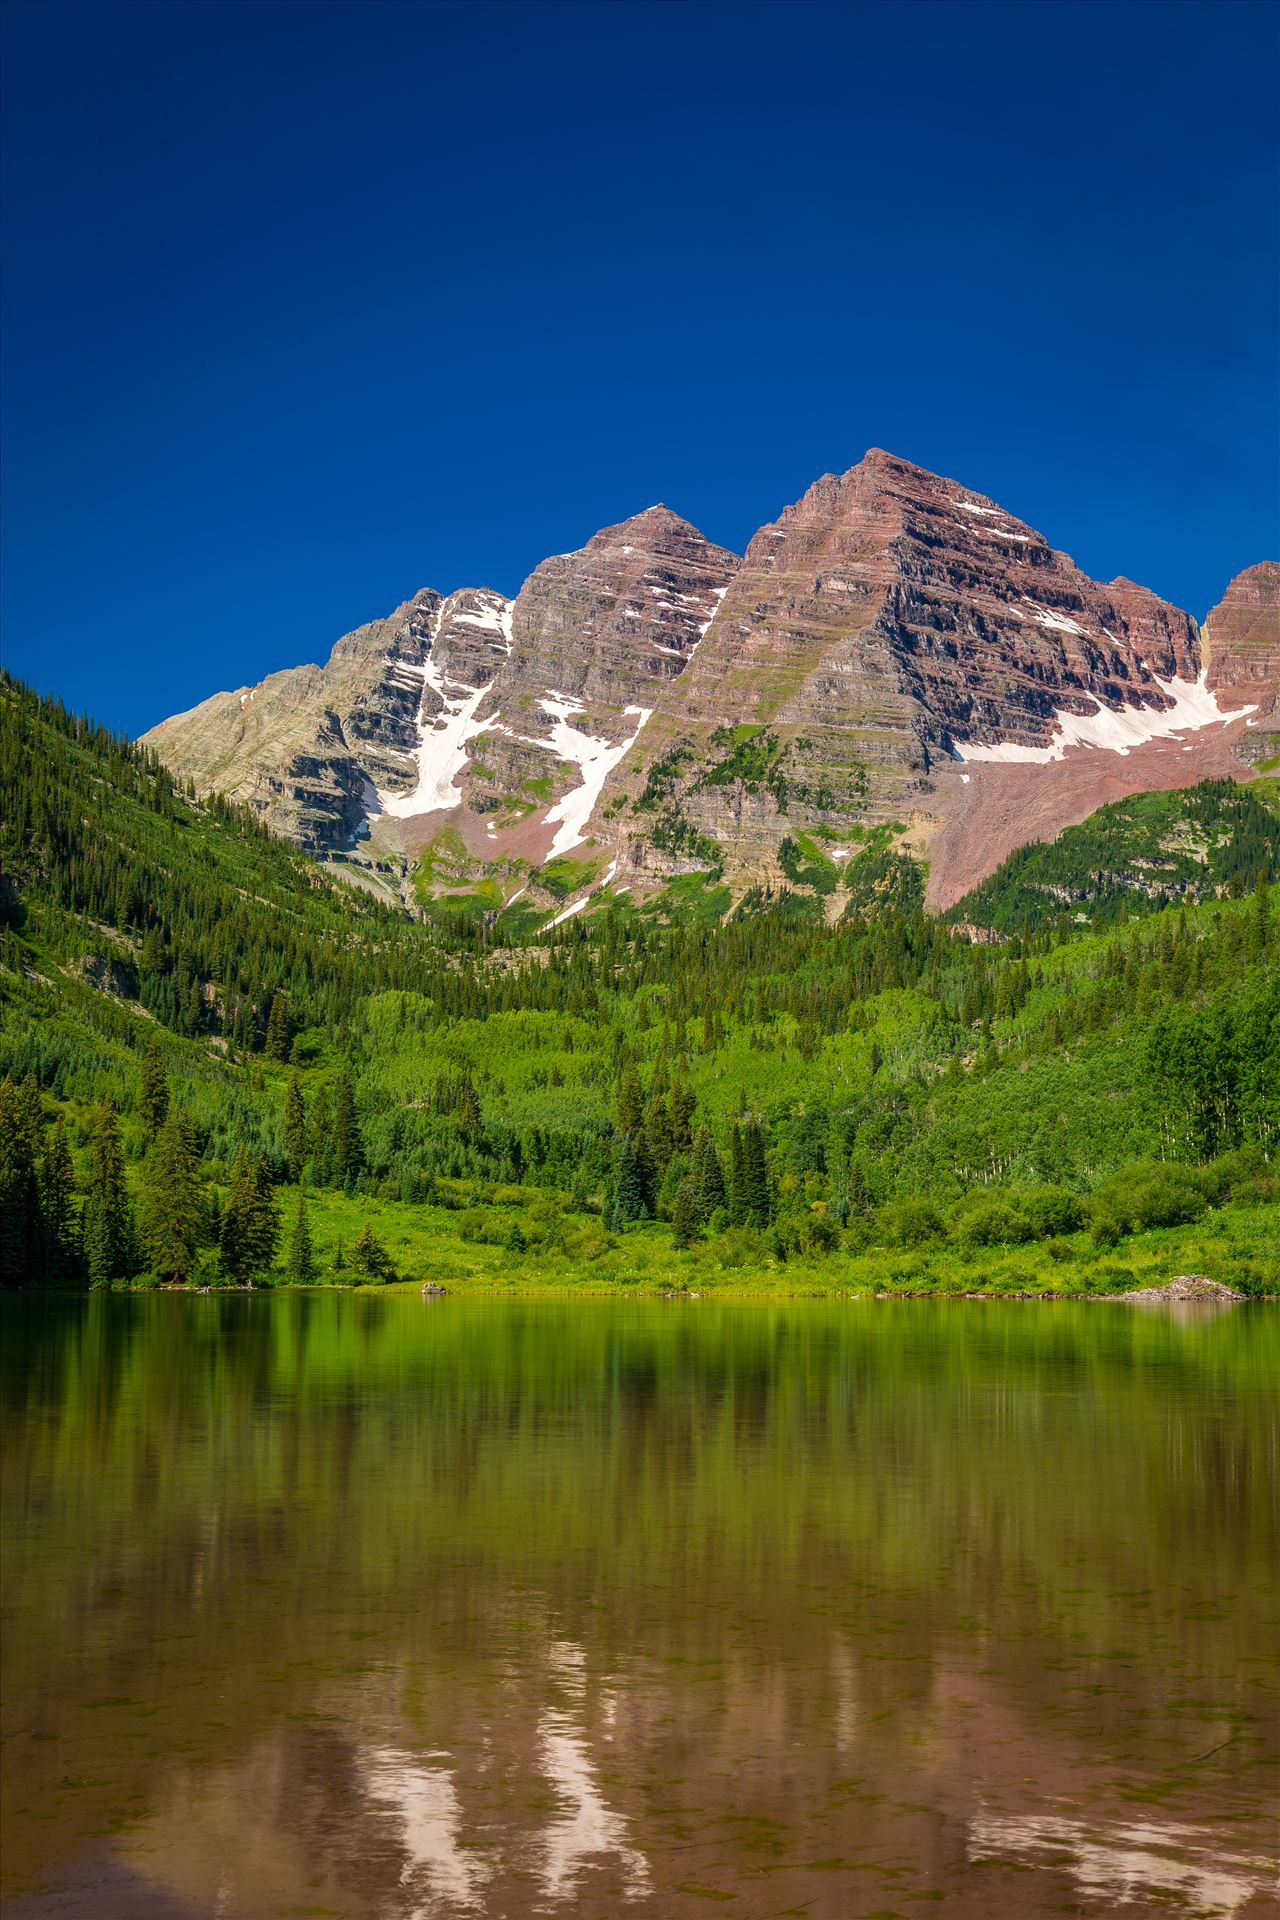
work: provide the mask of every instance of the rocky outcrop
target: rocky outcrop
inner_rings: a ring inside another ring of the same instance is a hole
[[[1167,1283],[1127,1291],[1116,1295],[1098,1297],[1145,1305],[1175,1304],[1210,1305],[1227,1305],[1241,1303],[1246,1296],[1227,1285],[1202,1275],[1177,1276]]]
[[[1240,697],[1256,701],[1261,717],[1275,719],[1277,690],[1280,685],[1280,563],[1264,562],[1244,570],[1231,581],[1220,604],[1206,617],[1205,628],[1208,687],[1230,692],[1234,704]]]
[[[193,781],[199,793],[215,790],[253,806],[275,831],[316,852],[346,845],[365,830],[377,783],[406,784],[413,777],[423,670],[442,596],[425,589],[386,618],[361,627],[335,643],[326,666],[307,665],[271,675],[256,685],[216,695],[190,711],[167,719],[142,737],[168,764]]]

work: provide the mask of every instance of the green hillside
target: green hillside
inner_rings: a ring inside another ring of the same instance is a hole
[[[1002,933],[1027,933],[1059,921],[1099,927],[1173,904],[1195,904],[1223,896],[1237,897],[1254,889],[1259,879],[1280,880],[1280,782],[1259,778],[1246,787],[1221,778],[1183,790],[1139,794],[1101,808],[1084,822],[1064,830],[1054,841],[1033,843],[1018,849],[947,914],[948,921],[987,927]]]
[[[1153,844],[1196,834],[1195,887],[1166,849],[1187,906],[1083,895],[1097,927],[1033,905],[1084,857],[1069,847],[1027,849],[990,881],[989,912],[1011,937],[979,946],[903,901],[825,924],[798,895],[759,901],[727,922],[665,925],[620,903],[521,938],[476,913],[423,924],[342,885],[224,804],[195,804],[149,756],[4,680],[0,700],[0,1267],[6,1285],[408,1280],[491,1288],[1108,1291],[1193,1270],[1261,1291],[1280,1283],[1274,1157],[1280,1133],[1280,912],[1262,875],[1275,872],[1275,815],[1256,786],[1139,797],[1073,831],[1085,853],[1139,830]]]

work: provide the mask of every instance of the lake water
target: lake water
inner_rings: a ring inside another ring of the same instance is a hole
[[[1117,1305],[488,1303],[316,1295],[6,1299],[3,1305],[4,1914],[134,1920],[587,1915],[780,1917],[1275,1914],[1278,1310],[1265,1304],[1189,1317]]]

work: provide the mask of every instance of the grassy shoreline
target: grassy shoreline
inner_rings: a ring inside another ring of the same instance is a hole
[[[1084,1232],[1027,1245],[964,1250],[942,1243],[910,1249],[875,1247],[780,1259],[770,1254],[762,1236],[741,1228],[676,1251],[666,1226],[651,1222],[611,1236],[595,1216],[546,1207],[551,1238],[516,1249],[501,1243],[502,1219],[495,1221],[493,1238],[474,1238],[476,1215],[431,1205],[411,1206],[366,1195],[307,1189],[306,1198],[317,1276],[309,1289],[414,1294],[432,1283],[454,1297],[480,1298],[713,1296],[720,1299],[875,1298],[1085,1299],[1109,1297],[1195,1273],[1223,1282],[1250,1298],[1280,1295],[1280,1210],[1273,1204],[1219,1208],[1192,1225],[1152,1230],[1103,1247]],[[366,1223],[385,1245],[398,1278],[369,1285],[346,1264],[357,1236]],[[256,1283],[263,1289],[293,1285],[279,1268]],[[287,1230],[295,1189],[284,1189],[280,1211]]]

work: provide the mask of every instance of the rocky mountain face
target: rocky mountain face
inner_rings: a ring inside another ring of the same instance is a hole
[[[1208,686],[1214,690],[1230,690],[1232,696],[1253,699],[1274,721],[1280,676],[1280,563],[1265,562],[1246,569],[1231,581],[1221,602],[1209,615],[1204,626],[1208,660]]]
[[[391,615],[339,640],[325,667],[299,667],[165,721],[146,738],[175,769],[258,806],[275,828],[317,851],[343,849],[422,862],[427,885],[456,891],[483,885],[491,903],[541,892],[545,863],[572,853],[578,906],[593,888],[659,889],[680,873],[705,873],[739,892],[750,885],[812,887],[830,910],[893,882],[904,851],[930,859],[930,897],[938,904],[1000,863],[1012,833],[1046,838],[1122,790],[1191,784],[1210,770],[1246,777],[1273,723],[1280,672],[1280,566],[1268,562],[1239,574],[1204,626],[1132,581],[1094,582],[1035,530],[983,496],[876,449],[843,476],[826,475],[753,537],[741,561],[662,505],[598,533],[578,551],[544,560],[511,603],[489,590],[422,591]]]

